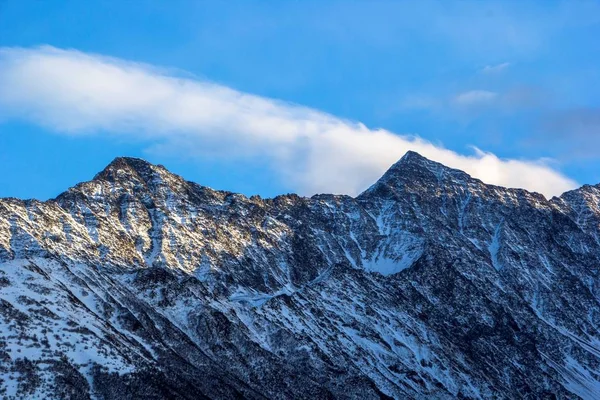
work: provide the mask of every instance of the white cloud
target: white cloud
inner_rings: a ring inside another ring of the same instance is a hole
[[[511,63],[506,62],[495,65],[488,65],[481,69],[481,72],[487,74],[492,74],[499,73],[505,70],[512,65],[511,64]]]
[[[489,183],[512,187],[522,187],[552,196],[577,185],[542,161],[503,160],[489,153],[479,152],[471,156],[465,156],[432,144],[418,137],[397,135],[382,129],[370,129],[360,123],[346,120],[306,107],[243,93],[211,82],[175,76],[167,71],[144,65],[72,50],[62,50],[47,46],[33,49],[11,48],[0,49],[0,111],[5,117],[32,120],[55,131],[72,135],[99,133],[130,136],[146,142],[155,149],[174,149],[192,156],[202,156],[207,150],[218,156],[255,156],[268,158],[290,187],[304,194],[323,192],[357,194],[375,181],[384,171],[407,151],[412,150],[446,165],[461,169]],[[464,93],[457,101],[465,103],[494,99],[495,93],[482,91]]]
[[[465,92],[459,94],[454,97],[453,102],[457,105],[465,107],[477,106],[489,104],[498,97],[497,93],[485,90],[473,90]]]

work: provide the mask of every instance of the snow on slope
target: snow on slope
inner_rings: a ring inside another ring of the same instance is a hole
[[[321,195],[310,198],[288,195],[267,200],[204,188],[139,159],[118,158],[92,180],[78,185],[49,202],[0,199],[0,396],[8,398],[244,398],[551,398],[598,398],[600,373],[600,241],[600,191],[588,186],[549,201],[539,194],[489,185],[410,152],[360,197]]]

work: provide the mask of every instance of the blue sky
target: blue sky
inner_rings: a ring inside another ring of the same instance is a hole
[[[582,183],[600,183],[599,157],[600,101],[600,1],[481,2],[323,1],[234,2],[168,1],[0,1],[0,196],[48,199],[80,181],[88,180],[116,156],[138,156],[163,165],[188,179],[215,188],[268,196],[294,191],[306,194],[327,191],[354,194],[365,188],[409,148],[454,167],[464,169],[487,182],[526,188],[553,195]]]

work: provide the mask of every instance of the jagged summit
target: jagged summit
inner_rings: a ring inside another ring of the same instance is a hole
[[[397,163],[423,163],[432,162],[432,161],[423,156],[419,153],[415,151],[411,150],[408,150],[400,159]]]
[[[389,175],[401,173],[406,175],[420,171],[421,172],[427,171],[437,177],[443,174],[450,174],[453,176],[464,180],[469,179],[474,179],[467,173],[461,170],[449,167],[439,162],[429,159],[414,151],[408,150],[401,159],[389,168],[382,178],[389,174]]]
[[[189,184],[181,177],[168,171],[164,166],[153,164],[141,158],[129,157],[117,157],[112,161],[100,172],[96,174],[92,180],[80,183],[60,194],[49,202],[55,202],[68,209],[76,207],[81,200],[86,198],[93,199],[97,202],[120,202],[124,199],[134,199],[150,204],[160,204],[164,206],[169,197],[184,197]],[[103,205],[93,205],[101,207]]]
[[[471,177],[462,171],[447,167],[440,163],[431,160],[421,155],[417,152],[410,150],[387,170],[381,178],[372,185],[370,189],[366,190],[361,196],[374,191],[382,186],[399,186],[405,181],[410,181],[429,180],[444,173],[451,174],[466,179]],[[161,165],[155,165],[143,159],[134,157],[117,157],[92,179],[113,182],[128,182],[139,179],[145,182],[154,178],[158,175],[170,176],[180,178]]]
[[[409,150],[395,163],[370,187],[355,198],[359,199],[367,197],[378,196],[388,197],[398,190],[402,190],[406,185],[423,184],[443,186],[461,186],[468,182],[476,182],[492,188],[497,186],[484,183],[461,170],[452,168],[423,156],[417,152]],[[200,190],[242,196],[231,192],[209,188],[197,183],[188,181],[159,164],[153,164],[141,158],[121,156],[117,157],[106,166],[102,171],[95,175],[92,181],[105,181],[120,185],[129,185],[133,182],[140,182],[152,189],[158,183],[182,187],[189,184]],[[542,198],[542,195],[521,189],[498,187],[503,190],[513,191],[530,194]],[[326,194],[316,195],[316,198],[330,195]],[[574,191],[584,189],[589,185],[585,185],[581,188]],[[79,188],[83,183],[74,187]],[[600,188],[600,184],[593,186]]]
[[[155,169],[160,167],[140,158],[130,157],[117,157],[112,161],[100,172],[94,176],[93,180],[106,180],[115,181],[124,176],[131,176],[131,174],[136,174],[142,177],[148,177]],[[159,166],[163,169],[165,167]]]
[[[375,195],[384,196],[388,196],[395,191],[400,190],[406,185],[423,184],[441,184],[444,179],[446,184],[450,184],[453,182],[464,182],[473,179],[471,176],[463,171],[448,167],[440,163],[427,158],[414,151],[409,151],[388,169],[379,180],[364,192],[357,197],[362,198]]]
[[[420,169],[435,170],[440,168],[451,169],[441,164],[429,159],[423,156],[419,153],[411,150],[409,150],[397,161],[386,171],[382,177],[389,174],[396,172],[404,172],[408,171],[412,169]]]

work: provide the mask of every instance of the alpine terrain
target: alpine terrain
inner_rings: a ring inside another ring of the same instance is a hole
[[[359,196],[321,195],[306,198],[291,194],[267,199],[214,190],[189,182],[159,166],[134,158],[117,158],[95,177],[46,202],[8,198],[0,200],[0,398],[13,399],[203,399],[426,399],[600,399],[600,186],[585,186],[549,200],[537,193],[493,186],[410,152],[388,170],[381,179]]]

